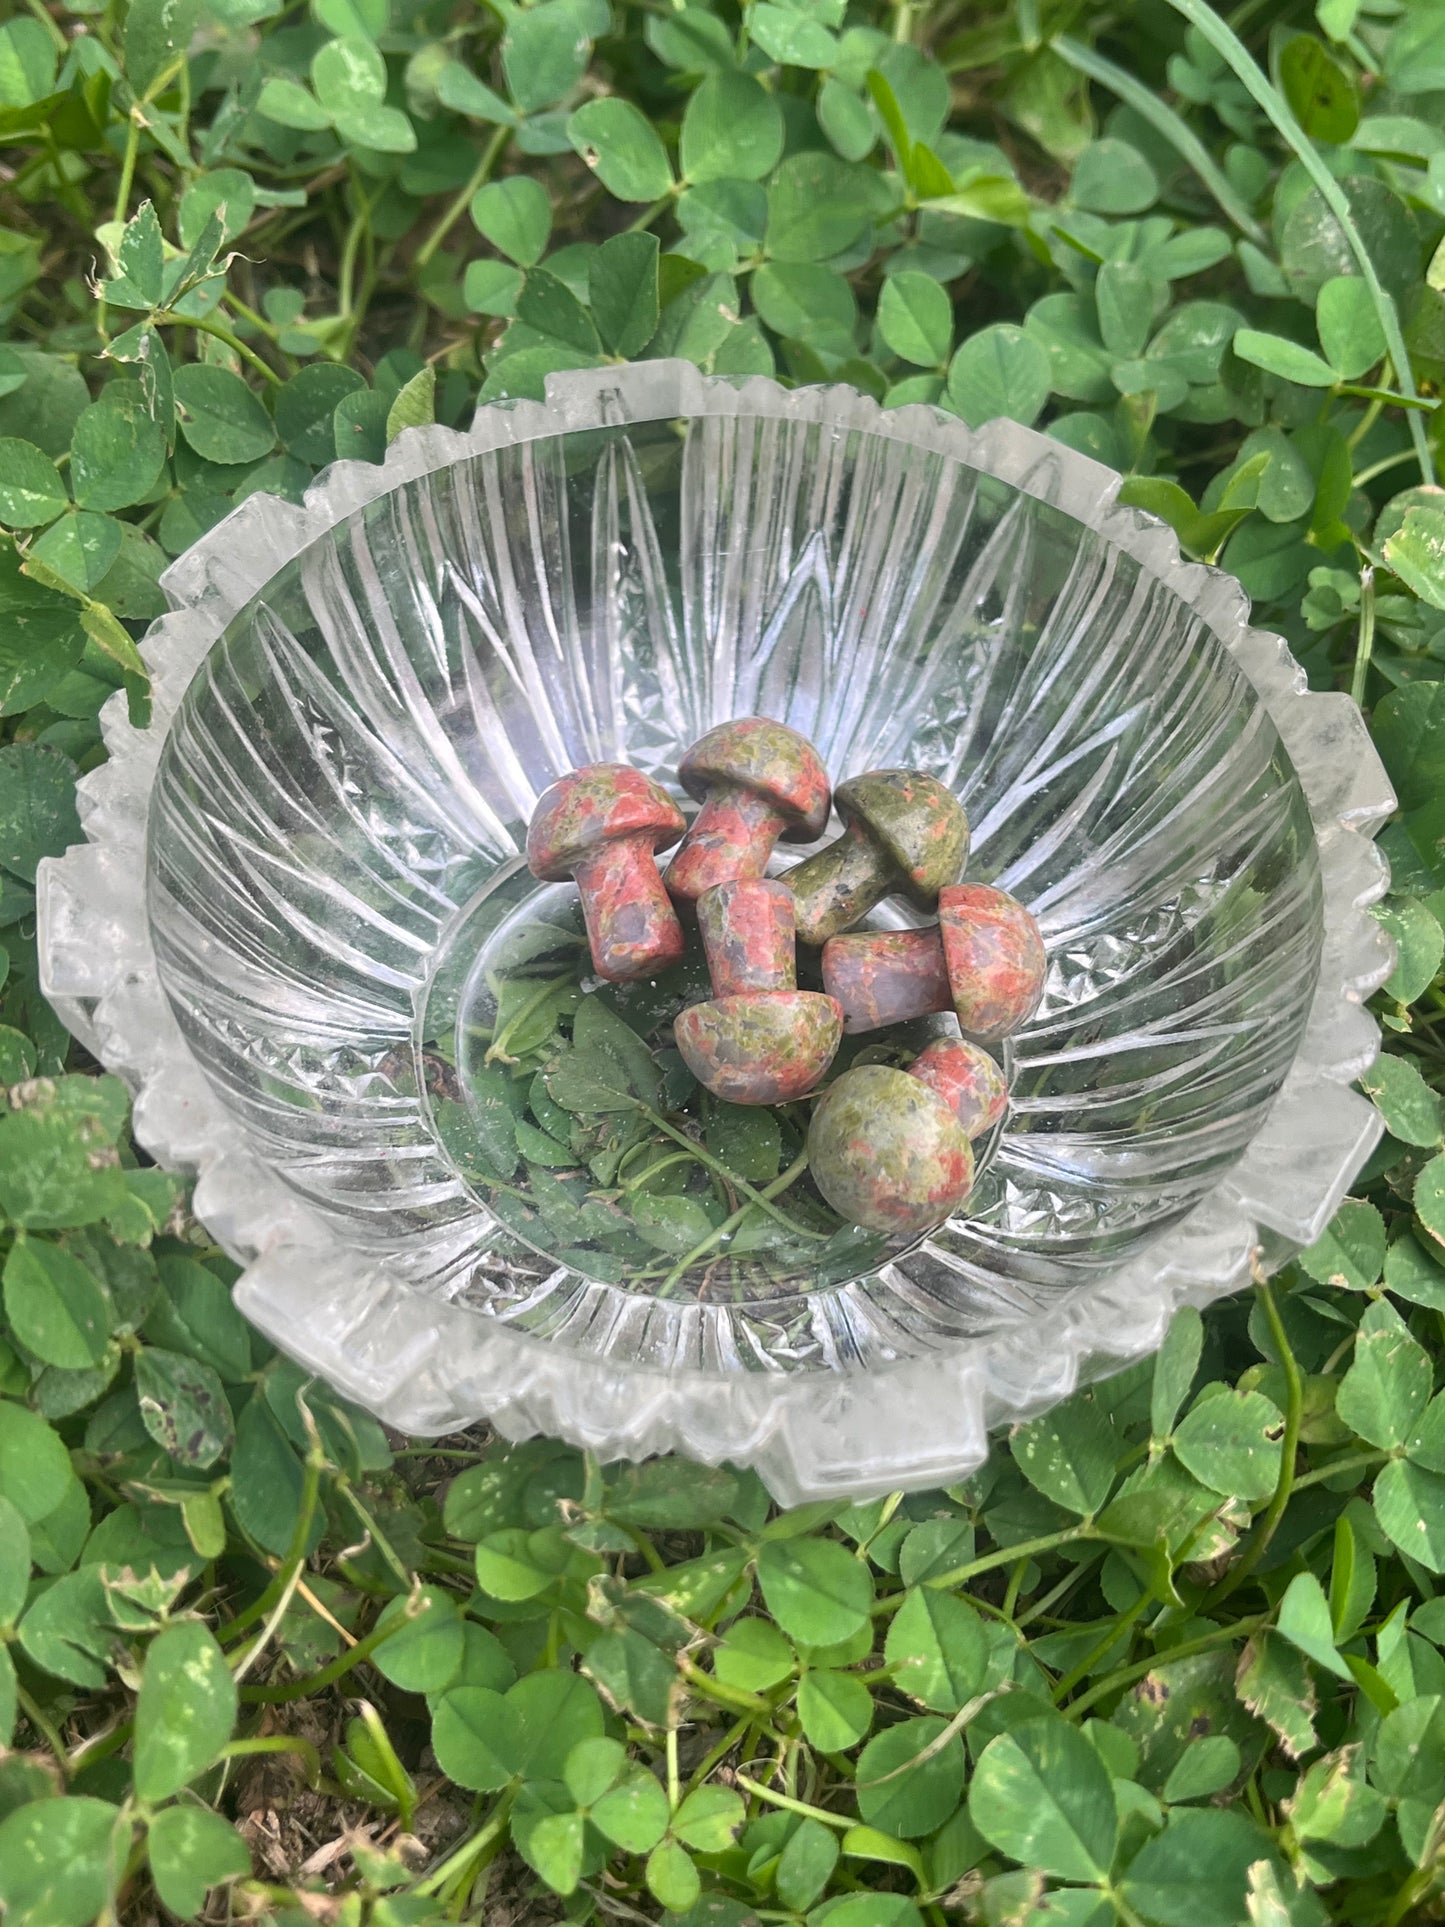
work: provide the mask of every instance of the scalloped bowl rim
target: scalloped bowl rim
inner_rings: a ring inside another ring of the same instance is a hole
[[[1168,526],[1116,500],[1122,477],[1037,431],[1003,419],[976,429],[928,405],[889,410],[847,387],[787,390],[762,376],[728,381],[675,360],[548,376],[545,400],[483,405],[468,432],[432,427],[403,431],[378,465],[341,460],[315,479],[301,506],[253,494],[174,563],[161,579],[174,611],[155,620],[139,647],[153,679],[151,724],[134,728],[121,693],[100,714],[109,761],[80,781],[84,842],[42,863],[37,881],[41,987],[68,1028],[136,1093],[135,1138],[164,1166],[196,1173],[195,1213],[244,1269],[234,1291],[242,1311],[285,1351],[398,1429],[433,1435],[485,1418],[506,1437],[552,1432],[610,1458],[676,1450],[753,1466],[783,1503],[940,1484],[965,1475],[986,1457],[989,1428],[1040,1412],[1083,1382],[1154,1350],[1175,1308],[1227,1295],[1321,1233],[1383,1128],[1374,1107],[1348,1086],[1374,1062],[1380,1035],[1363,1002],[1393,968],[1393,944],[1369,912],[1389,878],[1371,838],[1396,803],[1357,706],[1346,695],[1311,692],[1282,638],[1250,627],[1243,588],[1223,572],[1183,560]],[[867,1373],[727,1374],[603,1364],[418,1291],[346,1241],[257,1157],[199,1069],[159,986],[146,912],[145,823],[163,739],[193,674],[221,632],[280,569],[329,530],[398,486],[486,451],[558,434],[708,414],[780,417],[900,441],[970,465],[1099,533],[1185,602],[1228,650],[1258,693],[1293,764],[1314,822],[1325,910],[1319,977],[1297,1055],[1261,1127],[1235,1165],[1192,1209],[1103,1282],[1068,1292],[1050,1306],[1047,1351],[1032,1319]]]

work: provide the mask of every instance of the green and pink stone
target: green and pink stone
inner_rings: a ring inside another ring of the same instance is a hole
[[[951,790],[926,773],[910,770],[876,770],[851,779],[839,786],[832,800],[846,828],[839,838],[786,873],[785,879],[796,900],[796,927],[799,940],[819,946],[857,923],[884,898],[897,893],[924,910],[931,909],[942,887],[956,883],[968,856],[969,832],[966,814]]]
[[[777,840],[812,842],[822,833],[831,809],[831,791],[826,771],[815,749],[799,733],[769,718],[751,717],[724,723],[706,734],[686,752],[677,769],[681,786],[702,806],[668,868],[665,884],[674,897],[695,902],[716,885],[763,876]]]
[[[823,984],[843,1008],[845,1030],[851,1034],[869,1031],[927,1014],[953,1010],[965,1034],[995,1041],[1016,1032],[1034,1012],[1043,994],[1047,960],[1038,924],[1026,908],[1005,892],[983,884],[954,884],[939,890],[937,926],[916,930],[858,933],[832,937],[823,948]]]
[[[596,971],[616,983],[652,976],[682,958],[686,937],[669,895],[694,904],[715,995],[680,1012],[673,1027],[677,1048],[700,1083],[727,1102],[756,1105],[785,1103],[809,1094],[826,1074],[843,1035],[950,1008],[973,1038],[1001,1038],[1027,1020],[1043,992],[1044,954],[1037,927],[1025,908],[996,888],[956,883],[968,855],[967,817],[950,791],[922,771],[872,771],[843,784],[832,799],[818,754],[795,732],[766,718],[745,718],[710,731],[683,759],[678,777],[702,806],[663,880],[654,858],[686,828],[681,812],[658,784],[627,765],[588,765],[553,785],[540,800],[526,840],[529,866],[544,881],[576,878]],[[906,1070],[858,1065],[821,1093],[807,1135],[810,1166],[819,1191],[848,1221],[892,1235],[913,1235],[943,1220],[967,1198],[975,1175],[972,1142],[995,1126],[1008,1104],[1003,1073],[988,1052],[966,1038],[935,1040]],[[832,800],[844,822],[844,835],[777,881],[763,875],[777,840],[816,838]],[[940,914],[929,930],[842,934],[892,893]],[[796,940],[823,945],[823,994],[796,988]]]
[[[623,764],[595,764],[576,770],[549,787],[538,801],[527,835],[526,852],[529,869],[543,882],[576,879],[594,966],[599,975],[616,983],[651,977],[683,958],[685,934],[656,867],[655,852],[676,842],[686,827],[682,812],[662,788],[642,772]]]
[[[966,1201],[975,1179],[972,1141],[993,1127],[1008,1105],[1003,1073],[985,1051],[964,1040],[940,1039],[929,1045],[906,1071],[879,1065],[857,1065],[824,1090],[814,1107],[807,1142],[810,1173],[821,1195],[847,1221],[891,1236],[912,1236],[942,1222]]]
[[[707,1090],[729,1102],[751,1106],[790,1102],[812,1090],[831,1064],[842,1035],[842,1013],[831,995],[797,990],[792,893],[780,882],[755,876],[715,885],[697,900],[698,920],[714,993],[713,1000],[685,1008],[674,1021],[674,1041],[690,1071]]]
[[[941,1038],[930,1043],[908,1067],[908,1074],[926,1084],[949,1107],[968,1139],[975,1140],[990,1131],[1008,1108],[1008,1089],[1003,1071],[994,1058],[980,1046],[965,1039]]]

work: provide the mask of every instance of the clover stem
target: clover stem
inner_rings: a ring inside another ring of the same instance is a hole
[[[70,52],[70,44],[47,8],[42,4],[42,0],[25,0],[29,10],[42,25],[56,45],[57,49],[62,56]]]
[[[222,1757],[228,1759],[255,1755],[293,1753],[302,1759],[307,1769],[307,1784],[314,1789],[319,1783],[322,1769],[320,1755],[314,1743],[295,1733],[234,1739],[225,1746]]]
[[[344,1676],[367,1658],[376,1647],[398,1630],[395,1620],[376,1626],[352,1647],[314,1673],[281,1686],[247,1685],[240,1689],[240,1699],[247,1703],[275,1704],[286,1703],[309,1697]]]
[[[116,223],[124,223],[137,161],[140,133],[140,123],[133,108],[128,121],[126,143],[122,161],[122,168],[117,190],[113,218]]]
[[[469,1868],[505,1828],[516,1793],[509,1790],[503,1794],[488,1821],[441,1862],[416,1888],[417,1894],[430,1895]]]
[[[735,1229],[752,1206],[752,1200],[736,1210],[678,1262],[666,1276],[659,1287],[658,1296],[666,1296],[687,1271]],[[762,1189],[760,1197],[770,1200],[789,1188],[807,1170],[807,1154],[803,1151],[787,1169]]]
[[[1145,1659],[1117,1669],[1062,1710],[1067,1718],[1077,1718],[1107,1695],[1144,1677],[1157,1665],[1193,1656],[1239,1638],[1247,1639],[1269,1622],[1270,1614],[1262,1614],[1219,1627],[1213,1633],[1163,1649]]]
[[[1069,1592],[1080,1584],[1107,1555],[1107,1548],[1100,1548],[1076,1566],[1052,1589],[1030,1605],[1026,1612],[1015,1619],[1014,1624],[1020,1629],[1035,1620],[1045,1617]]]
[[[679,190],[674,187],[645,209],[622,232],[630,234],[645,231],[658,216],[671,204]]]
[[[25,1687],[17,1682],[16,1689],[17,1703],[25,1718],[46,1743],[63,1772],[68,1775],[71,1770],[65,1746],[58,1731]]]
[[[1145,1927],[1140,1917],[1114,1888],[1110,1887],[1109,1898],[1115,1908],[1123,1927]]]
[[[1353,450],[1365,439],[1383,410],[1384,403],[1377,398],[1372,400],[1347,438],[1347,447]],[[1356,478],[1357,485],[1361,478]],[[1410,455],[1415,454],[1412,448]]]
[[[667,1569],[666,1564],[647,1533],[635,1528],[626,1528],[635,1548],[644,1559],[652,1573],[664,1573]]]
[[[1353,481],[1354,487],[1359,488],[1395,467],[1414,459],[1414,449],[1405,449],[1374,463],[1354,476]]]
[[[183,145],[189,146],[189,122],[193,106],[192,98],[191,75],[189,59],[184,56],[180,59],[177,79],[181,99],[178,117],[178,135]]]
[[[472,174],[418,249],[414,258],[414,268],[419,271],[429,263],[455,224],[467,210],[475,194],[488,181],[512,131],[504,125],[497,128],[484,149]]]
[[[495,1034],[483,1061],[487,1065],[499,1058],[504,1062],[514,1063],[518,1060],[508,1054],[505,1047],[516,1030],[561,986],[575,981],[575,973],[570,970],[540,981],[538,988],[509,1019],[500,1032]]]
[[[222,342],[274,385],[280,385],[282,378],[270,365],[230,330],[208,317],[191,316],[170,310],[156,312],[152,319],[157,323],[185,326],[209,335]]]
[[[370,1511],[356,1495],[348,1478],[338,1473],[334,1481],[335,1488],[351,1509],[383,1559],[400,1581],[403,1587],[410,1588],[413,1582],[413,1576],[394,1550]]]
[[[1076,1526],[1001,1549],[941,1574],[927,1578],[922,1583],[932,1589],[953,1589],[980,1573],[1094,1536],[1092,1526],[1086,1521]],[[871,1611],[876,1615],[895,1611],[908,1594],[900,1591],[876,1600]]]
[[[1351,695],[1356,704],[1362,704],[1372,657],[1375,627],[1374,566],[1366,565],[1361,572],[1360,617],[1356,652],[1351,685]]]
[[[1015,1565],[1009,1579],[1004,1597],[1002,1609],[1006,1617],[1012,1620],[1016,1612],[1019,1594],[1022,1588],[1022,1584],[1031,1561],[1027,1559],[1019,1559]]]
[[[1414,1870],[1405,1878],[1396,1894],[1384,1921],[1384,1927],[1403,1927],[1418,1902],[1423,1900],[1433,1881],[1434,1875],[1432,1867],[1421,1870]]]
[[[706,1781],[716,1767],[743,1738],[752,1724],[752,1715],[742,1715],[728,1730],[721,1740],[715,1744],[694,1769],[688,1781],[686,1791],[691,1792]]]
[[[1240,1557],[1204,1601],[1204,1607],[1215,1606],[1231,1595],[1253,1572],[1273,1538],[1293,1493],[1303,1401],[1302,1377],[1268,1279],[1261,1275],[1255,1282],[1285,1377],[1286,1395],[1284,1432],[1281,1443],[1281,1465],[1275,1492]]]
[[[1321,1482],[1339,1473],[1383,1464],[1395,1456],[1390,1450],[1372,1449],[1344,1456],[1335,1460],[1326,1462],[1301,1475],[1294,1480],[1295,1491]]]
[[[847,1815],[831,1813],[826,1810],[774,1791],[745,1775],[737,1774],[734,1781],[737,1786],[772,1805],[843,1831],[849,1831],[854,1823]]]
[[[744,1180],[697,1142],[678,1129],[649,1106],[640,1102],[638,1108],[655,1128],[695,1155],[698,1161],[732,1185],[789,1231],[791,1235],[817,1242],[826,1242],[829,1234],[803,1226],[775,1207],[767,1195]]]
[[[265,1620],[299,1578],[304,1566],[320,1492],[320,1482],[325,1460],[317,1441],[313,1439],[303,1462],[303,1478],[292,1535],[285,1555],[265,1589],[250,1605],[232,1619],[221,1634],[222,1641],[227,1644],[258,1619]],[[268,1631],[241,1664],[242,1673],[250,1664],[268,1636]]]
[[[628,1177],[622,1184],[623,1191],[629,1193],[639,1188],[649,1180],[663,1171],[679,1163],[689,1163],[694,1161],[691,1153],[678,1150],[667,1154],[656,1162],[649,1165],[637,1175]]]
[[[338,304],[341,314],[350,317],[353,308],[355,265],[369,209],[363,197],[358,194],[357,199],[362,203],[348,227],[339,268],[339,293]]]
[[[477,1186],[484,1190],[514,1197],[524,1204],[535,1208],[536,1200],[534,1195],[523,1188],[501,1180],[487,1174],[477,1173],[473,1179]]]
[[[746,1713],[750,1719],[773,1713],[773,1704],[760,1695],[730,1686],[713,1676],[703,1672],[691,1661],[684,1657],[679,1660],[679,1668],[691,1691],[698,1696],[730,1711]]]
[[[68,1754],[67,1774],[77,1771],[83,1766],[90,1766],[118,1751],[130,1741],[134,1733],[134,1720],[127,1720],[118,1723],[93,1739],[84,1740]]]
[[[262,1653],[290,1606],[301,1579],[304,1562],[304,1551],[302,1559],[290,1565],[286,1582],[256,1637],[244,1654],[238,1654],[233,1665],[233,1677],[239,1683]]]
[[[242,319],[255,328],[274,345],[279,341],[280,330],[232,291],[228,290],[223,297],[224,304],[228,306]]]
[[[1148,1607],[1156,1602],[1156,1594],[1147,1586],[1131,1606],[1117,1614],[1102,1636],[1079,1662],[1055,1684],[1051,1696],[1056,1704],[1083,1681],[1108,1652],[1122,1634],[1130,1628]]]

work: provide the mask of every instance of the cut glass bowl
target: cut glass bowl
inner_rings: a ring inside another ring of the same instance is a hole
[[[1354,704],[1311,692],[1281,639],[1252,630],[1237,583],[1181,559],[1167,528],[1117,501],[1117,475],[1009,421],[975,431],[928,407],[885,412],[853,391],[718,380],[668,361],[551,378],[547,400],[483,408],[469,434],[428,427],[401,435],[381,466],[338,463],[297,507],[255,495],[169,569],[172,604],[142,644],[155,684],[151,727],[133,729],[117,696],[103,717],[111,760],[81,783],[86,843],[42,868],[42,961],[47,992],[74,1033],[136,1089],[136,1137],[165,1165],[197,1171],[196,1213],[245,1267],[237,1302],[280,1346],[401,1429],[432,1434],[486,1415],[506,1435],[551,1431],[610,1456],[672,1449],[754,1465],[784,1501],[947,1482],[982,1460],[988,1430],[1155,1346],[1175,1306],[1228,1293],[1319,1234],[1379,1132],[1375,1112],[1350,1086],[1378,1048],[1363,1000],[1390,969],[1390,946],[1367,911],[1386,879],[1370,836],[1394,803]],[[1050,960],[1044,1004],[1007,1053],[1013,1100],[963,1215],[907,1246],[860,1249],[829,1268],[690,1272],[663,1295],[526,1212],[505,1225],[444,1148],[438,1104],[471,1103],[467,1037],[490,1035],[497,975],[575,933],[573,893],[533,882],[519,856],[535,797],[575,764],[625,759],[668,784],[686,745],[720,720],[759,712],[784,720],[817,744],[835,780],[874,766],[918,766],[955,787],[974,827],[969,874],[1021,896],[1041,922]]]

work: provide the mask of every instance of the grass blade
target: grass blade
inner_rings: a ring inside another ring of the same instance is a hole
[[[1132,75],[1091,48],[1062,34],[1050,42],[1056,52],[1080,74],[1104,87],[1146,120],[1186,161],[1232,223],[1257,246],[1267,247],[1269,238],[1208,152],[1179,115]]]
[[[1226,22],[1203,0],[1169,0],[1169,4],[1195,27],[1225,61],[1307,171],[1312,182],[1340,224],[1376,309],[1402,393],[1408,401],[1418,399],[1394,299],[1382,283],[1354,220],[1345,193],[1298,122],[1288,104]],[[1436,480],[1424,424],[1417,411],[1408,411],[1408,426],[1423,480],[1428,485]]]

